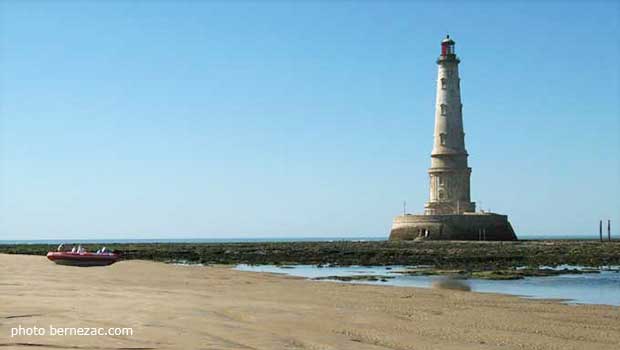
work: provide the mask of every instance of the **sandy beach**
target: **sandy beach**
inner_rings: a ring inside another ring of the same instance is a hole
[[[42,256],[0,255],[0,349],[320,349],[325,350],[376,349],[617,349],[620,342],[620,308],[600,305],[567,305],[554,301],[525,300],[518,297],[447,290],[358,285],[313,281],[277,275],[235,271],[227,267],[184,266],[142,261],[124,261],[105,268],[79,268],[55,265]],[[135,334],[123,336],[11,336],[12,329],[34,327],[45,328],[131,328]]]

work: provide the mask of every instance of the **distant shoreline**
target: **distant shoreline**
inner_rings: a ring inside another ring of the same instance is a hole
[[[59,239],[23,240],[0,240],[0,245],[13,244],[49,244],[72,243],[90,243],[94,244],[101,243],[117,243],[121,244],[132,243],[220,243],[249,243],[272,242],[312,242],[335,241],[378,241],[387,240],[387,236],[382,237],[292,237],[276,237],[254,238],[180,238],[176,239],[156,238],[150,239],[148,238],[142,239]]]

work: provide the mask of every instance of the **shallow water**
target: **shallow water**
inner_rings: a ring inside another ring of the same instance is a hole
[[[474,292],[484,292],[508,294],[531,298],[562,299],[568,303],[620,305],[620,274],[614,266],[615,271],[609,271],[603,270],[599,273],[583,274],[571,274],[543,277],[529,277],[519,280],[492,280],[470,279],[466,281]],[[392,277],[385,282],[377,281],[364,281],[342,282],[343,283],[356,283],[397,286],[402,287],[417,287],[430,288],[432,283],[441,276],[411,276],[394,273],[407,269],[403,266],[382,266],[372,267],[360,266],[338,267],[318,267],[314,265],[297,265],[285,267],[270,265],[238,265],[236,269],[244,271],[278,273],[309,278],[334,276],[383,275]],[[573,266],[561,266],[561,268],[577,268]]]

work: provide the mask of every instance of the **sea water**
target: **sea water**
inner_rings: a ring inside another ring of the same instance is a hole
[[[80,238],[35,239],[25,240],[14,240],[0,239],[0,245],[29,244],[49,244],[72,243],[76,244],[113,243],[254,243],[277,242],[306,242],[335,241],[385,241],[389,237],[385,236],[324,236],[302,237],[284,236],[286,237],[260,237],[252,238],[248,237],[212,238],[92,238],[88,239]],[[598,240],[600,235],[597,234],[565,235],[558,234],[554,235],[519,234],[519,240]],[[82,237],[91,237],[94,235],[88,234],[83,234]],[[613,235],[612,239],[618,239],[617,235]]]
[[[620,273],[617,266],[601,269],[600,273],[566,274],[543,277],[528,277],[518,280],[493,280],[471,279],[466,280],[472,291],[479,292],[509,294],[529,298],[559,299],[567,303],[590,304],[602,304],[620,306]],[[341,283],[355,283],[409,287],[419,287],[428,288],[441,276],[413,276],[397,273],[411,267],[397,266],[377,266],[373,267],[359,266],[337,267],[318,267],[314,265],[298,265],[286,266],[264,265],[238,265],[235,269],[243,271],[277,273],[308,278],[316,278],[334,276],[349,276],[372,275],[393,277],[382,281],[373,281],[359,280]],[[559,268],[579,268],[574,266],[562,266]]]

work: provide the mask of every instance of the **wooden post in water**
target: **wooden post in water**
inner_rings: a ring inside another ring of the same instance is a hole
[[[610,242],[612,241],[611,238],[610,220],[609,218],[608,221],[607,229],[608,233],[608,241]]]
[[[602,220],[600,220],[599,223],[599,230],[600,242],[603,242],[602,227]]]

